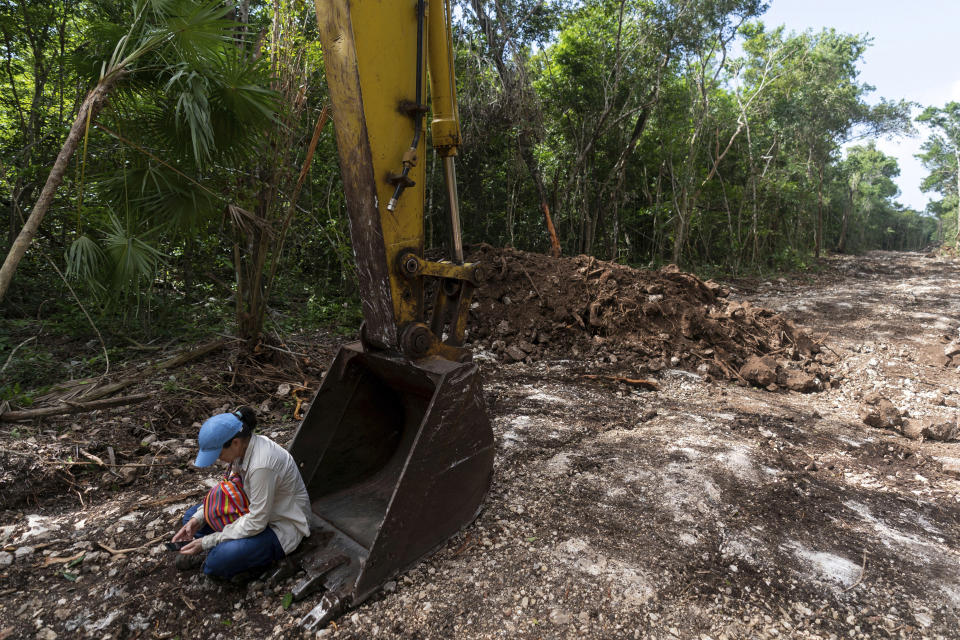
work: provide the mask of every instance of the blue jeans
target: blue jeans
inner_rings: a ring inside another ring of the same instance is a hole
[[[264,569],[286,556],[273,530],[268,526],[260,533],[251,537],[224,541],[218,544],[208,552],[203,568],[205,574],[225,578],[229,578],[241,572],[259,569]],[[215,531],[205,522],[195,535],[195,538],[200,538]],[[187,510],[183,519],[183,525],[187,524],[197,510],[202,505],[198,504]]]

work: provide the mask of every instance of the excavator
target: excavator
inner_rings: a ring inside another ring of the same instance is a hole
[[[462,142],[456,101],[450,0],[315,0],[364,320],[358,341],[342,346],[334,358],[289,448],[306,483],[312,506],[311,536],[305,540],[295,569],[306,572],[291,592],[297,601],[321,593],[319,603],[300,620],[306,629],[316,629],[373,595],[384,583],[430,554],[476,518],[491,483],[495,445],[484,402],[480,372],[464,344],[472,294],[485,278],[480,264],[464,262],[454,159]],[[443,164],[450,223],[449,258],[437,261],[426,259],[424,226],[426,123],[431,118],[431,143]]]

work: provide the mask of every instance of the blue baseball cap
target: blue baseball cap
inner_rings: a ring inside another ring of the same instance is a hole
[[[236,414],[230,413],[221,413],[206,420],[201,427],[198,437],[199,452],[194,463],[195,467],[205,467],[211,465],[217,460],[224,445],[242,430],[243,424]]]

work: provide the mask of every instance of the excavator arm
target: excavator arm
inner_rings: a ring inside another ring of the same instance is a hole
[[[472,289],[483,280],[479,265],[464,265],[455,177],[454,160],[460,144],[450,33],[449,4],[442,1],[411,0],[372,2],[341,0],[318,0],[316,5],[338,147],[365,323],[364,340],[370,345],[416,357],[434,353],[456,361],[466,355],[456,349],[462,346],[465,323],[456,319],[465,318]],[[451,260],[437,263],[424,260],[424,220],[427,77],[433,109],[432,140],[444,164],[450,214]],[[446,279],[443,295],[436,297],[430,325],[425,323],[424,292],[427,277]],[[445,325],[453,325],[453,329],[442,341]]]
[[[463,346],[472,292],[484,280],[480,265],[463,263],[454,161],[460,143],[448,1],[435,0],[315,0],[364,318],[360,341],[340,348],[290,446],[303,476],[312,505],[311,535],[294,555],[297,567],[307,575],[292,591],[296,600],[322,592],[321,601],[301,621],[312,630],[366,599],[386,581],[432,552],[474,519],[489,488],[493,463],[493,439],[483,397],[479,369]],[[450,259],[432,262],[424,257],[424,220],[426,119],[432,113],[432,144],[443,161],[450,216]],[[426,105],[428,81],[432,109]],[[424,299],[432,291],[432,305]]]

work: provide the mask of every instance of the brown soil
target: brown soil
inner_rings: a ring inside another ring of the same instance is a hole
[[[585,256],[558,260],[542,255],[482,246],[469,257],[485,265],[487,281],[479,293],[470,320],[482,348],[490,348],[504,361],[532,361],[547,358],[593,357],[642,372],[657,372],[669,366],[688,369],[717,378],[758,381],[740,371],[752,357],[774,355],[774,379],[763,383],[810,391],[823,388],[829,381],[829,367],[836,359],[779,313],[753,306],[749,301],[729,299],[729,289],[712,281],[705,282],[671,265],[657,271],[643,271]],[[803,372],[790,381],[790,372]]]
[[[669,270],[648,273],[580,257],[563,260],[480,247],[490,278],[475,305],[473,353],[484,369],[486,399],[497,443],[494,483],[479,519],[432,556],[317,635],[335,638],[708,638],[955,637],[960,603],[958,443],[906,439],[901,433],[864,426],[858,414],[867,394],[881,394],[908,420],[956,421],[958,372],[942,352],[960,324],[960,287],[955,282],[956,263],[916,254],[876,253],[857,258],[830,258],[819,275],[717,285]],[[150,391],[153,398],[143,405],[0,427],[0,545],[16,559],[0,571],[0,638],[232,638],[295,637],[298,619],[317,603],[315,598],[283,608],[290,583],[229,588],[176,572],[162,543],[194,496],[158,503],[162,499],[201,492],[207,475],[189,466],[198,421],[225,407],[246,403],[260,407],[264,434],[287,443],[296,427],[294,394],[281,385],[313,387],[336,347],[335,339],[315,334],[291,339],[252,362],[237,362],[229,348],[123,392]],[[758,389],[740,378],[752,358],[768,356],[778,380]],[[790,371],[819,379],[822,392],[802,395],[783,388]],[[656,383],[657,392],[620,381],[643,376]],[[118,477],[100,465],[113,449]],[[810,331],[810,341],[785,318]],[[149,435],[162,444],[140,445]]]

